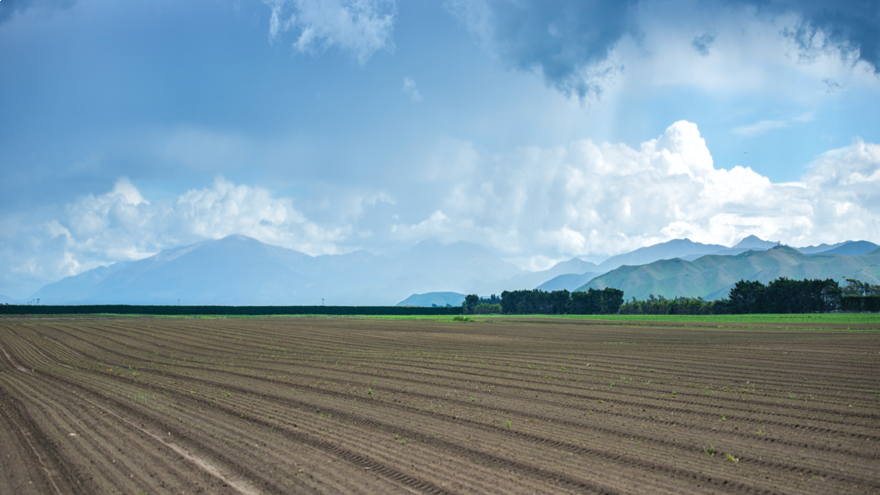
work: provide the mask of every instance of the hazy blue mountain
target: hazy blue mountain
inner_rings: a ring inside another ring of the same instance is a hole
[[[587,283],[594,278],[600,275],[600,273],[592,272],[587,272],[582,274],[568,274],[560,275],[538,286],[537,289],[545,291],[566,290],[573,291]]]
[[[848,241],[840,245],[822,252],[816,254],[837,254],[849,256],[856,255],[865,255],[879,248],[880,246],[871,242],[865,241]]]
[[[431,292],[423,294],[414,294],[397,304],[397,306],[417,306],[421,307],[444,306],[448,305],[453,306],[461,306],[465,299],[465,294],[450,292]]]
[[[0,295],[0,304],[23,304],[24,302],[25,301],[20,301],[16,299],[14,299],[4,295]]]
[[[737,249],[760,250],[766,250],[776,246],[780,243],[776,242],[763,240],[751,234],[732,247]]]
[[[436,241],[423,241],[395,258],[393,265],[393,273],[399,276],[420,275],[444,282],[452,286],[477,288],[487,281],[505,279],[524,273],[521,269],[510,263],[502,260],[485,248],[474,243],[460,242],[444,245]],[[468,292],[465,290],[452,290],[456,292]]]
[[[178,298],[182,304],[233,304],[242,305],[265,304],[301,304],[308,299],[308,288],[314,281],[292,269],[310,257],[295,251],[265,244],[247,237],[235,235],[214,241],[206,241],[182,248],[168,250],[151,257],[129,263],[93,284],[88,291],[71,292],[65,302],[75,302],[81,304],[177,304]],[[53,298],[44,298],[45,303],[54,304]],[[94,278],[84,277],[91,283]]]
[[[109,303],[132,304],[177,304],[179,298],[181,304],[268,305],[322,304],[349,305],[390,305],[414,293],[425,293],[436,289],[470,293],[486,280],[509,278],[522,272],[518,267],[502,260],[481,246],[462,242],[446,245],[433,241],[423,242],[394,257],[376,256],[365,251],[314,257],[289,249],[268,245],[244,236],[234,235],[218,240],[205,241],[189,246],[167,250],[146,259],[97,268],[43,287],[33,297],[40,297],[43,304],[90,304]]]
[[[461,242],[445,245],[437,241],[430,240],[421,242],[410,249],[387,260],[380,273],[375,274],[373,283],[355,286],[334,296],[332,304],[389,305],[402,300],[413,294],[443,291],[469,294],[474,293],[487,295],[479,290],[487,281],[510,278],[524,272],[516,266],[501,259],[483,247],[473,243]]]
[[[721,255],[738,255],[748,251],[764,251],[776,246],[780,243],[776,242],[763,240],[751,234],[732,247],[719,250],[710,254]],[[693,260],[699,258],[697,257],[688,257],[684,259]]]
[[[813,246],[800,247],[794,248],[805,254],[816,254],[828,251],[844,245],[853,241],[845,241],[838,243],[829,245],[824,243],[819,245]]]
[[[736,255],[707,255],[693,261],[679,259],[663,260],[639,266],[623,266],[594,279],[577,290],[598,289],[612,287],[624,290],[626,298],[646,299],[650,294],[669,298],[680,296],[713,299],[724,297],[738,280],[760,280],[763,284],[782,276],[794,279],[856,278],[874,284],[880,283],[880,248],[866,255],[807,255],[787,246],[777,246],[765,251],[749,251]]]
[[[570,274],[579,275],[586,272],[594,273],[598,271],[598,267],[593,263],[582,260],[578,258],[573,258],[558,263],[549,269],[541,271],[522,273],[516,276],[492,282],[488,284],[483,284],[480,288],[479,295],[484,296],[495,294],[499,295],[505,290],[531,290],[558,276]]]
[[[109,276],[127,265],[127,262],[121,262],[108,266],[103,266],[90,270],[86,271],[74,276],[67,277],[57,282],[45,286],[35,293],[31,298],[41,298],[41,304],[54,304],[54,301],[65,301],[70,299],[71,294],[75,294],[79,299],[85,299],[94,295],[94,290],[95,286]]]
[[[677,239],[637,249],[630,252],[614,256],[601,263],[596,271],[601,273],[609,271],[624,265],[641,265],[653,262],[658,260],[680,258],[693,255],[699,256],[716,252],[728,248],[721,245],[697,243],[687,239]]]

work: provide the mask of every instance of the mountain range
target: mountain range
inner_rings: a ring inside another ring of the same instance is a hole
[[[844,278],[853,278],[874,284],[880,283],[880,249],[876,248],[867,254],[825,254],[807,255],[791,247],[779,245],[764,251],[751,250],[735,255],[705,255],[693,261],[681,259],[661,260],[638,266],[623,266],[595,278],[576,290],[600,289],[611,287],[623,290],[626,298],[647,299],[651,294],[668,298],[679,297],[701,297],[707,300],[724,298],[738,280],[758,280],[765,284],[779,277],[795,279],[834,279],[842,283]]]
[[[281,247],[268,245],[239,234],[160,252],[148,258],[96,268],[45,286],[30,297],[44,304],[105,304],[326,305],[444,305],[462,301],[465,294],[474,293],[486,296],[516,289],[569,290],[610,287],[623,288],[627,298],[649,295],[723,297],[731,284],[742,278],[764,280],[776,273],[794,278],[855,276],[871,283],[878,283],[877,261],[876,244],[860,241],[807,247],[799,251],[751,236],[732,247],[694,242],[687,239],[673,240],[609,258],[598,265],[575,257],[542,271],[526,272],[479,245],[465,242],[445,244],[429,239],[393,256],[380,256],[362,250],[340,255],[313,256]]]

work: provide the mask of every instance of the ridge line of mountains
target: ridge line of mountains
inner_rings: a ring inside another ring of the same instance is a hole
[[[499,294],[505,290],[582,290],[612,287],[623,290],[626,298],[646,299],[650,294],[667,297],[701,297],[709,301],[725,297],[734,283],[742,279],[768,282],[778,277],[831,279],[855,278],[871,284],[880,284],[880,246],[867,241],[848,241],[835,244],[795,248],[749,236],[733,247],[677,239],[608,258],[598,265],[575,257],[539,272],[526,272],[479,245],[466,242],[443,244],[434,240],[424,241],[393,257],[375,255],[363,250],[341,255],[312,256],[286,248],[264,244],[247,236],[233,235],[217,240],[204,241],[188,246],[166,250],[145,259],[100,267],[48,284],[31,296],[42,304],[159,304],[212,305],[319,305],[383,306],[394,305],[433,306],[460,305],[466,294]],[[21,303],[0,295],[0,302]]]

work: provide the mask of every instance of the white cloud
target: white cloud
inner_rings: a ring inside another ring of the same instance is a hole
[[[336,47],[351,54],[361,65],[365,64],[374,53],[380,50],[393,50],[394,46],[391,36],[396,12],[395,0],[264,0],[271,8],[269,35],[270,42],[275,43],[286,31],[298,31],[298,38],[291,44],[297,52],[319,54],[332,47]]]
[[[682,121],[671,125],[660,137],[643,143],[638,150],[623,145],[580,140],[563,147],[544,149],[532,147],[516,149],[504,155],[468,157],[470,173],[448,185],[441,214],[409,225],[398,224],[395,230],[415,236],[448,236],[451,231],[459,238],[489,244],[526,266],[532,257],[564,258],[577,255],[614,254],[683,236],[699,242],[730,245],[749,234],[794,245],[805,245],[853,239],[880,241],[880,146],[856,140],[850,146],[822,154],[799,183],[776,183],[749,168],[718,169],[695,124]]]
[[[423,100],[423,97],[418,90],[416,82],[412,78],[406,77],[403,81],[402,92],[408,95],[410,100],[414,102],[419,102]]]

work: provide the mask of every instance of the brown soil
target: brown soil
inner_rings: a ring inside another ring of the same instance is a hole
[[[343,318],[188,319],[2,319],[0,329],[0,494],[11,493],[487,493],[591,492],[598,493],[864,493],[880,491],[880,332],[850,332],[814,325],[799,330],[764,324],[724,324],[724,328],[707,328],[694,324],[517,319],[467,323]]]

